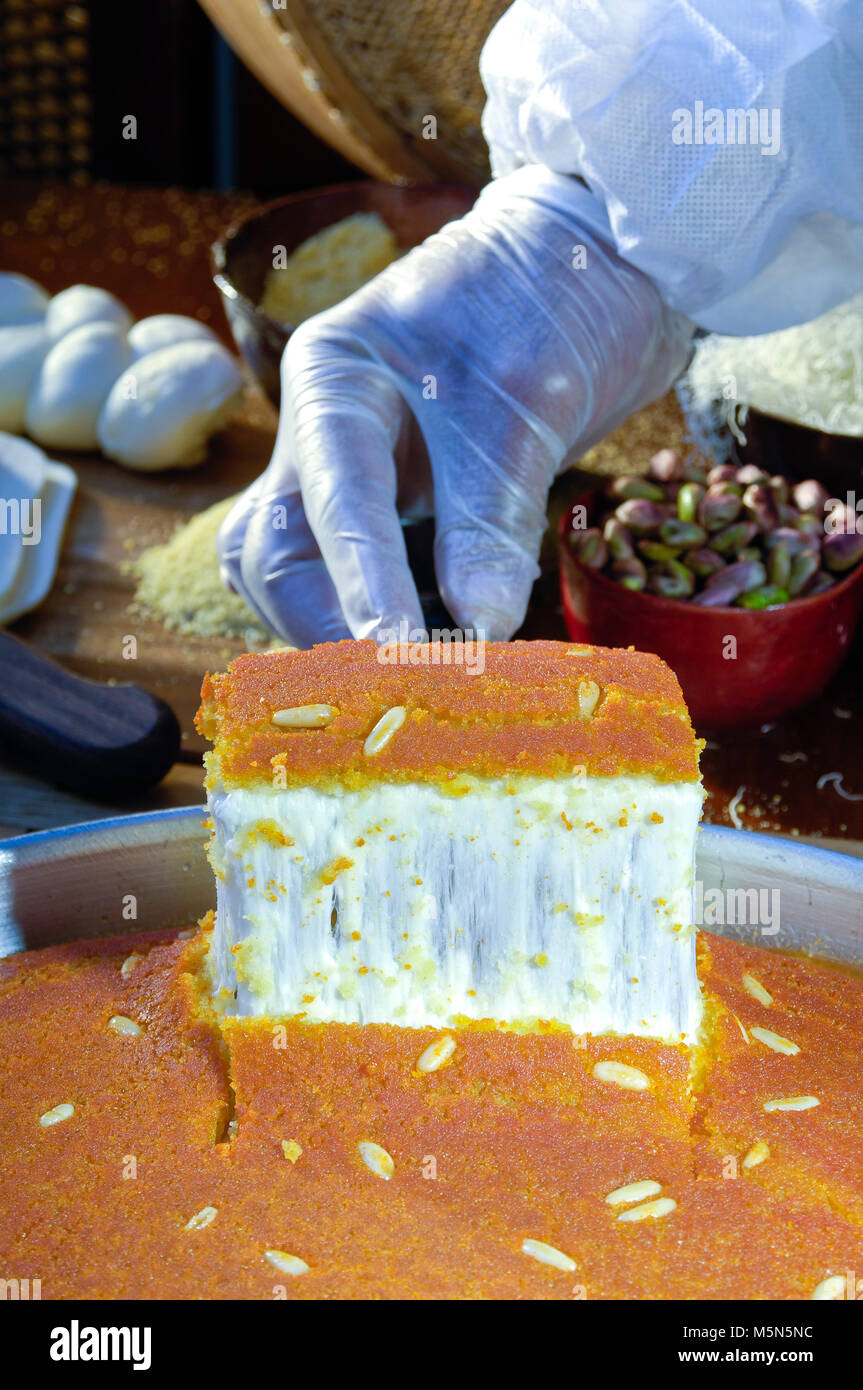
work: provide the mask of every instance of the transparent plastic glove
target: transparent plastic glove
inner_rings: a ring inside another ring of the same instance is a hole
[[[416,630],[424,625],[407,559],[398,513],[435,510],[435,570],[442,598],[460,628],[482,629],[490,639],[508,639],[523,620],[537,566],[549,485],[569,454],[587,449],[635,410],[663,393],[688,362],[692,324],[665,306],[652,283],[582,229],[592,195],[574,180],[539,168],[491,183],[469,215],[446,227],[339,306],[308,321],[291,336],[282,362],[282,416],[273,457],[263,476],[238,500],[219,536],[223,575],[274,630],[300,645],[345,636],[374,636],[405,621]]]

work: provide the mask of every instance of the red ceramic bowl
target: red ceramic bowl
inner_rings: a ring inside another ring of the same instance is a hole
[[[863,564],[858,566],[829,591],[760,612],[731,607],[713,609],[623,588],[610,578],[580,563],[566,541],[572,514],[571,508],[562,518],[559,529],[560,582],[566,625],[572,640],[608,647],[631,647],[659,654],[677,674],[696,729],[740,727],[769,721],[815,698],[825,687],[844,661],[863,608]],[[576,505],[596,505],[600,494],[594,493]]]
[[[399,246],[413,248],[448,222],[465,215],[477,197],[477,190],[468,186],[441,184],[399,186],[361,181],[293,195],[263,206],[230,227],[211,247],[212,270],[235,341],[247,363],[277,408],[280,400],[280,359],[292,328],[266,315],[258,306],[276,245],[282,245],[290,252],[316,233],[356,213],[376,213],[392,231]]]

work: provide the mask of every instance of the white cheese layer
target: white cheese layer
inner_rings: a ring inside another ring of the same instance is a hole
[[[700,784],[662,784],[645,777],[574,778],[550,780],[523,777],[501,780],[460,779],[461,795],[451,795],[430,784],[377,784],[360,792],[326,792],[313,788],[211,791],[210,806],[215,828],[210,852],[217,879],[217,917],[209,959],[214,989],[226,1012],[242,1015],[305,1015],[309,1021],[386,1022],[410,1027],[453,1026],[467,1019],[490,1019],[527,1028],[552,1019],[579,1033],[615,1032],[692,1040],[700,1022],[701,1002],[695,967],[692,913],[695,843],[702,796]]]

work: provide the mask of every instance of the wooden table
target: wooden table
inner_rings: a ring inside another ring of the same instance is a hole
[[[95,805],[40,784],[4,760],[0,765],[0,834],[6,835],[128,811],[199,802],[202,744],[191,725],[204,669],[221,667],[242,649],[238,643],[206,641],[170,633],[157,622],[129,615],[134,583],[126,569],[130,558],[146,546],[166,540],[180,522],[246,485],[267,463],[275,434],[275,412],[251,384],[243,414],[213,443],[208,461],[194,470],[145,475],[128,472],[96,456],[62,455],[78,471],[79,485],[55,586],[41,609],[16,623],[15,633],[85,676],[106,680],[134,680],[166,698],[177,713],[183,732],[183,758],[150,796],[124,805]],[[207,247],[224,224],[253,204],[249,197],[98,186],[84,189],[15,182],[0,186],[0,268],[28,273],[54,292],[76,281],[100,284],[121,296],[136,316],[166,311],[193,314],[230,339],[208,268]],[[709,820],[813,839],[863,853],[863,683],[860,676],[863,645],[859,639],[844,669],[821,700],[771,726],[710,740],[703,759]],[[639,467],[656,447],[681,441],[683,426],[673,396],[633,418],[598,455],[599,466],[623,452]],[[553,544],[545,545],[543,575],[536,587],[524,635],[566,638],[557,591]],[[555,490],[551,514],[557,514],[579,482],[568,476]],[[122,638],[132,632],[138,638],[138,662],[123,661]]]

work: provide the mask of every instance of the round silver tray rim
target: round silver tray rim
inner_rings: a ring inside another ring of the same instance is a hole
[[[212,873],[205,854],[207,810],[202,806],[187,806],[115,817],[36,832],[0,842],[0,956],[81,938],[185,926],[195,921],[215,903]],[[779,930],[774,931],[767,912],[754,922],[704,922],[706,929],[773,949],[800,951],[863,968],[863,859],[778,837],[703,824],[698,836],[697,873],[705,904],[716,889],[728,904],[736,894],[758,892],[762,903],[779,906]]]

